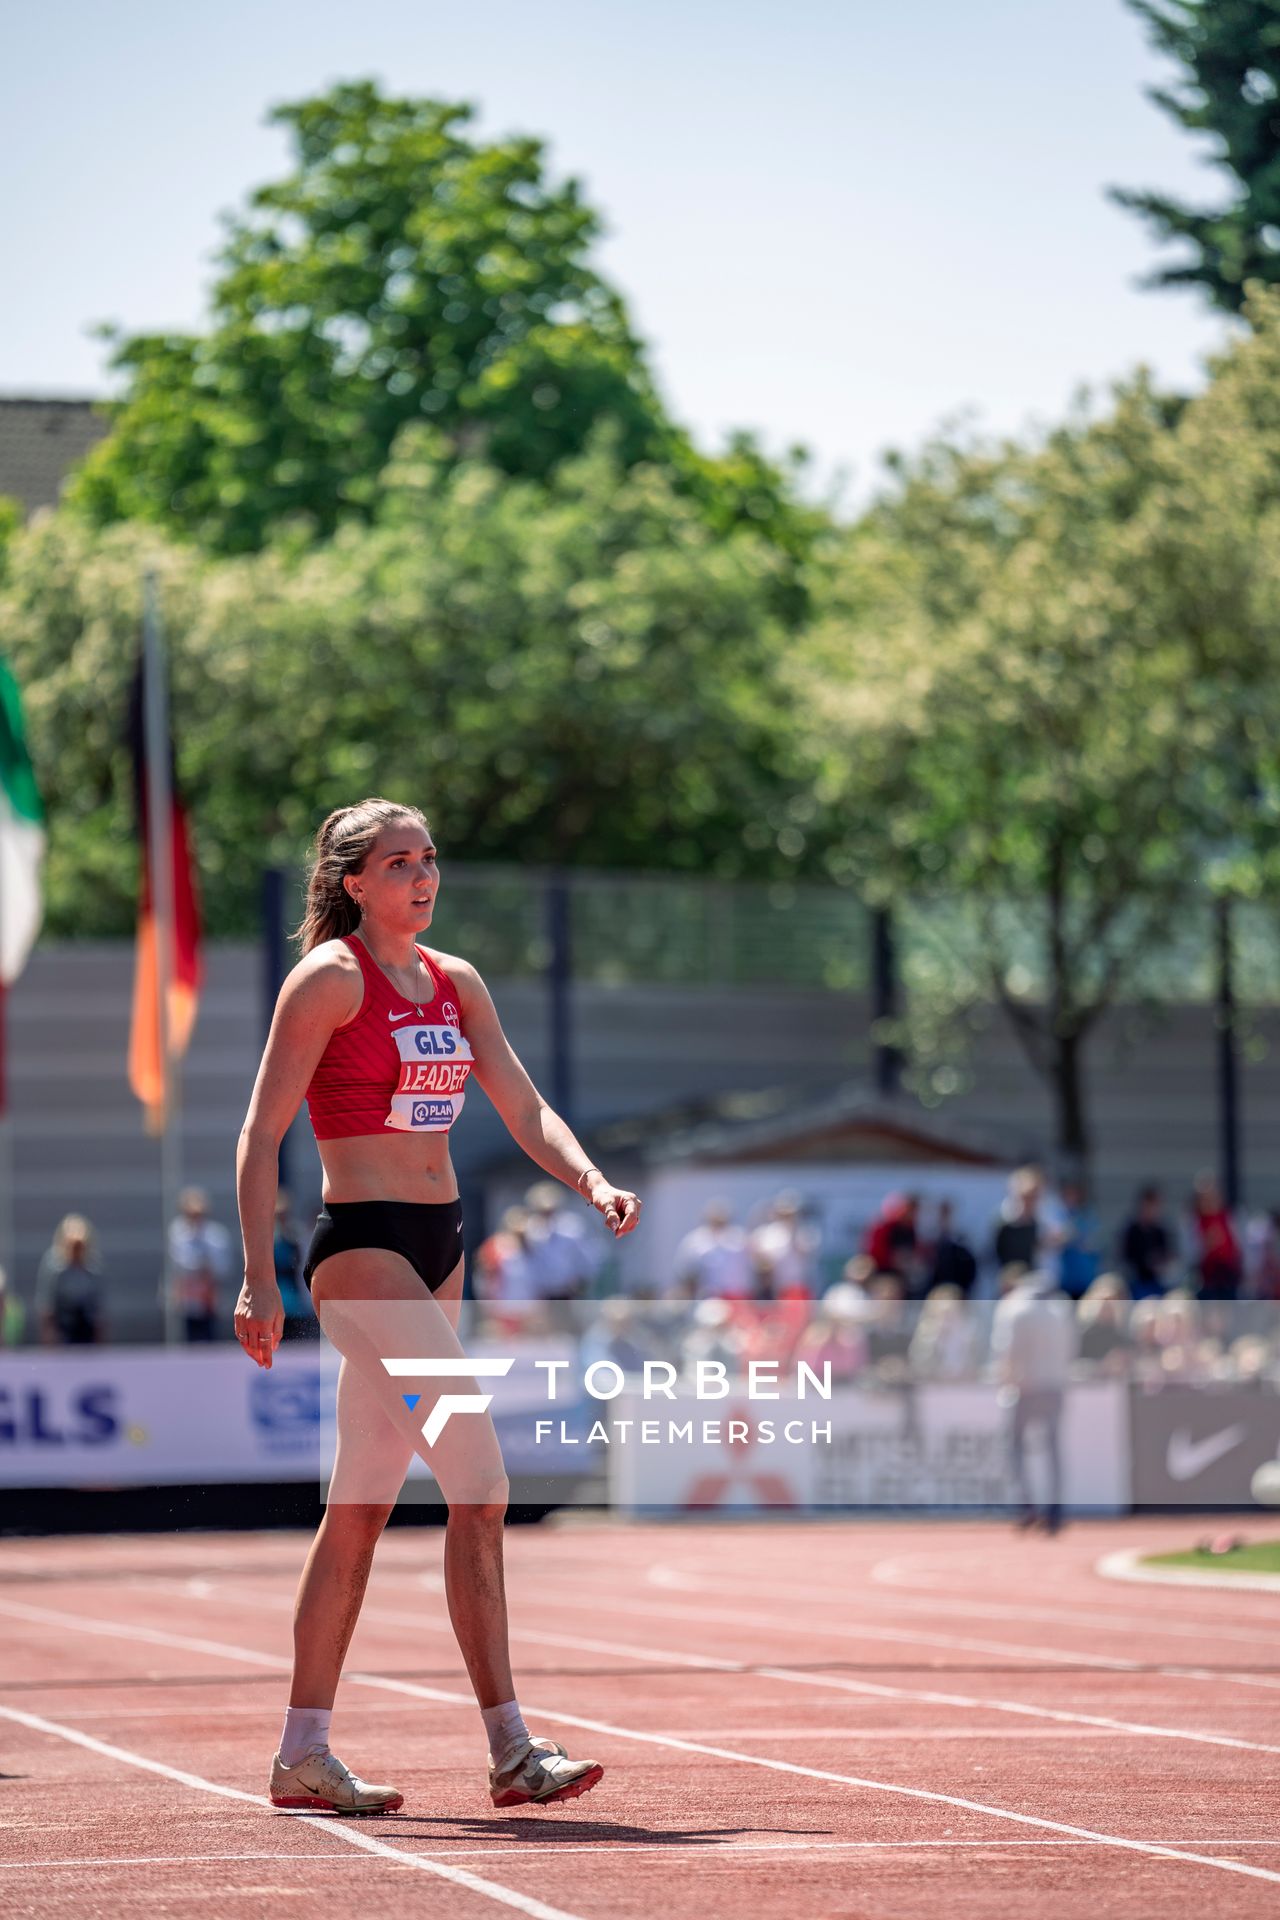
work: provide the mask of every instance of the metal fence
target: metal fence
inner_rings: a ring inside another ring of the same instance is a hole
[[[572,973],[578,981],[607,986],[778,987],[870,992],[872,914],[852,891],[832,885],[722,882],[693,876],[570,870],[557,875],[544,868],[450,862],[447,866],[432,937],[446,948],[463,952],[494,978],[543,975],[551,960],[553,886],[558,883],[567,896]],[[1009,901],[982,915],[972,901],[934,899],[912,903],[894,913],[897,963],[906,984],[943,968],[959,992],[982,998],[982,919],[994,920],[1015,991],[1035,998],[1043,989],[1044,929],[1036,909]],[[1143,949],[1123,924],[1113,937],[1139,945],[1136,963],[1126,970],[1121,1000],[1187,1005],[1212,1003],[1217,980],[1212,898],[1206,892],[1190,898],[1167,936]],[[1244,1007],[1280,1006],[1280,903],[1268,899],[1233,902],[1231,918],[1236,994]],[[1099,945],[1088,966],[1105,967],[1109,950]],[[301,872],[294,891],[301,902]]]
[[[555,883],[566,889],[572,972],[576,981],[607,986],[766,987],[865,990],[868,976],[869,916],[859,900],[847,890],[813,885],[723,883],[694,877],[575,871],[555,875],[545,869],[449,863],[445,869],[431,940],[474,960],[485,974],[500,979],[544,974],[551,960],[551,898]]]

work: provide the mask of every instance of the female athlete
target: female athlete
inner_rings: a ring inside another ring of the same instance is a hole
[[[473,1072],[522,1149],[599,1211],[615,1236],[635,1229],[641,1202],[595,1169],[565,1122],[547,1106],[509,1045],[479,973],[466,961],[415,944],[431,921],[440,879],[431,831],[419,810],[375,797],[330,814],[318,832],[299,941],[303,956],[283,984],[238,1147],[236,1172],[246,1271],[234,1318],[237,1338],[258,1366],[270,1367],[284,1321],[272,1256],[279,1142],[306,1096],[323,1166],[323,1203],[304,1266],[321,1327],[342,1356],[337,1391],[337,1448],[326,1509],[303,1571],[295,1608],[293,1683],[269,1791],[274,1805],[356,1813],[391,1812],[404,1804],[401,1791],[359,1780],[329,1749],[329,1726],[337,1682],[362,1603],[374,1550],[415,1451],[428,1461],[449,1506],[443,1567],[449,1614],[489,1737],[489,1794],[497,1807],[573,1798],[597,1784],[604,1769],[528,1732],[516,1700],[509,1658],[501,1541],[508,1485],[489,1414],[447,1419],[433,1443],[422,1432],[441,1381],[408,1396],[383,1363],[394,1356],[462,1362],[456,1329],[463,1274],[460,1201],[447,1139]]]

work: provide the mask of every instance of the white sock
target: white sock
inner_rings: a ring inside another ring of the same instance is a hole
[[[296,1767],[314,1748],[327,1749],[332,1709],[297,1707],[287,1707],[279,1748],[280,1760],[285,1767]]]
[[[489,1744],[489,1751],[496,1767],[501,1767],[506,1759],[529,1744],[530,1736],[517,1702],[513,1700],[493,1707],[481,1709]]]

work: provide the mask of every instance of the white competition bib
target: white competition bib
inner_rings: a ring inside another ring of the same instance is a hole
[[[457,1025],[407,1024],[392,1031],[400,1062],[400,1076],[384,1125],[397,1130],[430,1132],[448,1131],[463,1108],[465,1083],[473,1067],[471,1047]]]

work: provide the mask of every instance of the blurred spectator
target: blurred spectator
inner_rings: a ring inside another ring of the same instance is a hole
[[[686,1298],[746,1298],[752,1294],[752,1271],[745,1232],[732,1222],[729,1207],[717,1199],[707,1206],[702,1224],[690,1231],[680,1242],[675,1255],[675,1288]]]
[[[1225,1356],[1219,1378],[1250,1386],[1259,1386],[1268,1376],[1273,1357],[1268,1341],[1257,1333],[1250,1333],[1237,1338]]]
[[[1149,1185],[1139,1190],[1134,1211],[1122,1229],[1119,1246],[1120,1261],[1132,1299],[1136,1301],[1162,1294],[1168,1281],[1174,1256],[1173,1237],[1163,1218],[1163,1198],[1159,1186]]]
[[[25,1307],[17,1294],[8,1287],[7,1275],[4,1268],[0,1266],[0,1348],[17,1346],[21,1344],[25,1333],[26,1317]]]
[[[943,1284],[933,1288],[921,1305],[908,1353],[913,1378],[917,1381],[961,1380],[975,1377],[978,1363],[978,1331],[975,1317],[959,1287]]]
[[[581,1205],[571,1211],[563,1202],[565,1190],[555,1181],[537,1182],[526,1195],[527,1215],[526,1250],[531,1266],[535,1298],[551,1301],[575,1300],[587,1293],[600,1263],[596,1245],[589,1241]]]
[[[918,1240],[917,1228],[919,1204],[917,1196],[895,1192],[885,1196],[877,1217],[867,1232],[863,1250],[873,1261],[878,1271],[897,1273],[902,1277],[910,1293],[916,1277]]]
[[[905,1282],[896,1274],[878,1273],[868,1283],[867,1292],[873,1306],[864,1326],[869,1369],[884,1383],[899,1383],[909,1378],[908,1358],[911,1344],[912,1324],[906,1301]]]
[[[694,1307],[691,1321],[682,1343],[681,1351],[682,1371],[691,1375],[699,1361],[721,1362],[733,1377],[739,1370],[741,1347],[737,1332],[733,1324],[733,1308],[729,1302],[718,1298],[707,1298]]]
[[[818,1233],[802,1219],[799,1194],[786,1190],[775,1198],[764,1221],[751,1234],[748,1243],[759,1294],[781,1300],[812,1298],[815,1291],[815,1264],[818,1247]]]
[[[91,1225],[82,1215],[70,1214],[63,1218],[38,1266],[34,1305],[43,1344],[92,1344],[105,1340],[103,1278]]]
[[[1033,1269],[1014,1280],[995,1310],[990,1347],[1011,1409],[1010,1438],[1011,1464],[1021,1508],[1018,1524],[1030,1527],[1040,1516],[1047,1531],[1056,1533],[1061,1523],[1062,1483],[1060,1432],[1065,1392],[1076,1351],[1076,1327],[1071,1305],[1057,1289],[1051,1274]],[[1048,1459],[1048,1494],[1042,1510],[1035,1501],[1026,1470],[1027,1432],[1034,1427],[1041,1431]]]
[[[834,1284],[822,1298],[812,1320],[800,1336],[794,1351],[794,1359],[806,1361],[820,1376],[824,1365],[829,1365],[832,1384],[847,1384],[856,1379],[866,1363],[866,1344],[862,1330],[867,1301],[861,1290],[846,1280]]]
[[[1156,1384],[1170,1380],[1192,1383],[1209,1378],[1221,1349],[1220,1341],[1205,1339],[1200,1302],[1189,1292],[1176,1291],[1135,1303],[1130,1317],[1135,1377],[1145,1382]]]
[[[1201,1299],[1229,1300],[1238,1297],[1243,1271],[1243,1256],[1233,1221],[1212,1174],[1203,1171],[1195,1180],[1191,1207],[1192,1257],[1199,1280],[1198,1292]]]
[[[622,1369],[624,1374],[641,1375],[646,1361],[656,1358],[654,1344],[650,1336],[644,1304],[626,1297],[614,1296],[599,1303],[580,1343],[578,1362],[584,1371],[598,1361],[608,1361]]]
[[[860,1301],[862,1314],[866,1317],[871,1304],[870,1285],[876,1274],[875,1264],[868,1255],[858,1254],[847,1261],[842,1272],[842,1282],[854,1290]]]
[[[168,1235],[169,1281],[170,1295],[182,1325],[185,1340],[193,1344],[213,1341],[216,1337],[220,1289],[230,1273],[231,1238],[226,1228],[210,1218],[207,1196],[200,1188],[185,1188],[179,1199],[179,1212],[170,1225]]]
[[[1039,1212],[1042,1184],[1039,1169],[1025,1166],[1011,1174],[1006,1198],[1002,1205],[994,1238],[994,1255],[1000,1269],[1016,1264],[1027,1270],[1035,1267],[1041,1248],[1042,1227]]]
[[[530,1246],[530,1216],[524,1207],[511,1207],[503,1213],[497,1230],[482,1243],[476,1255],[475,1291],[484,1300],[496,1302],[517,1302],[537,1299],[536,1272]]]
[[[1250,1297],[1261,1300],[1280,1300],[1280,1212],[1273,1210],[1254,1216],[1248,1223],[1245,1239],[1245,1276]]]
[[[1058,1283],[1061,1291],[1073,1300],[1079,1300],[1097,1278],[1101,1262],[1099,1221],[1082,1184],[1074,1181],[1064,1181],[1061,1190],[1062,1218],[1061,1237],[1058,1249]]]
[[[1094,1281],[1079,1302],[1078,1313],[1079,1342],[1078,1349],[1080,1359],[1108,1373],[1124,1372],[1127,1368],[1133,1345],[1129,1324],[1129,1295],[1122,1279],[1113,1274],[1102,1274]]]
[[[965,1300],[972,1294],[977,1275],[977,1260],[965,1239],[954,1227],[954,1206],[949,1200],[943,1200],[938,1206],[938,1226],[929,1261],[929,1293],[943,1287],[954,1288]]]
[[[273,1253],[275,1275],[284,1313],[282,1339],[317,1338],[319,1330],[309,1294],[301,1278],[304,1251],[300,1233],[292,1217],[290,1195],[281,1189],[275,1207]]]

